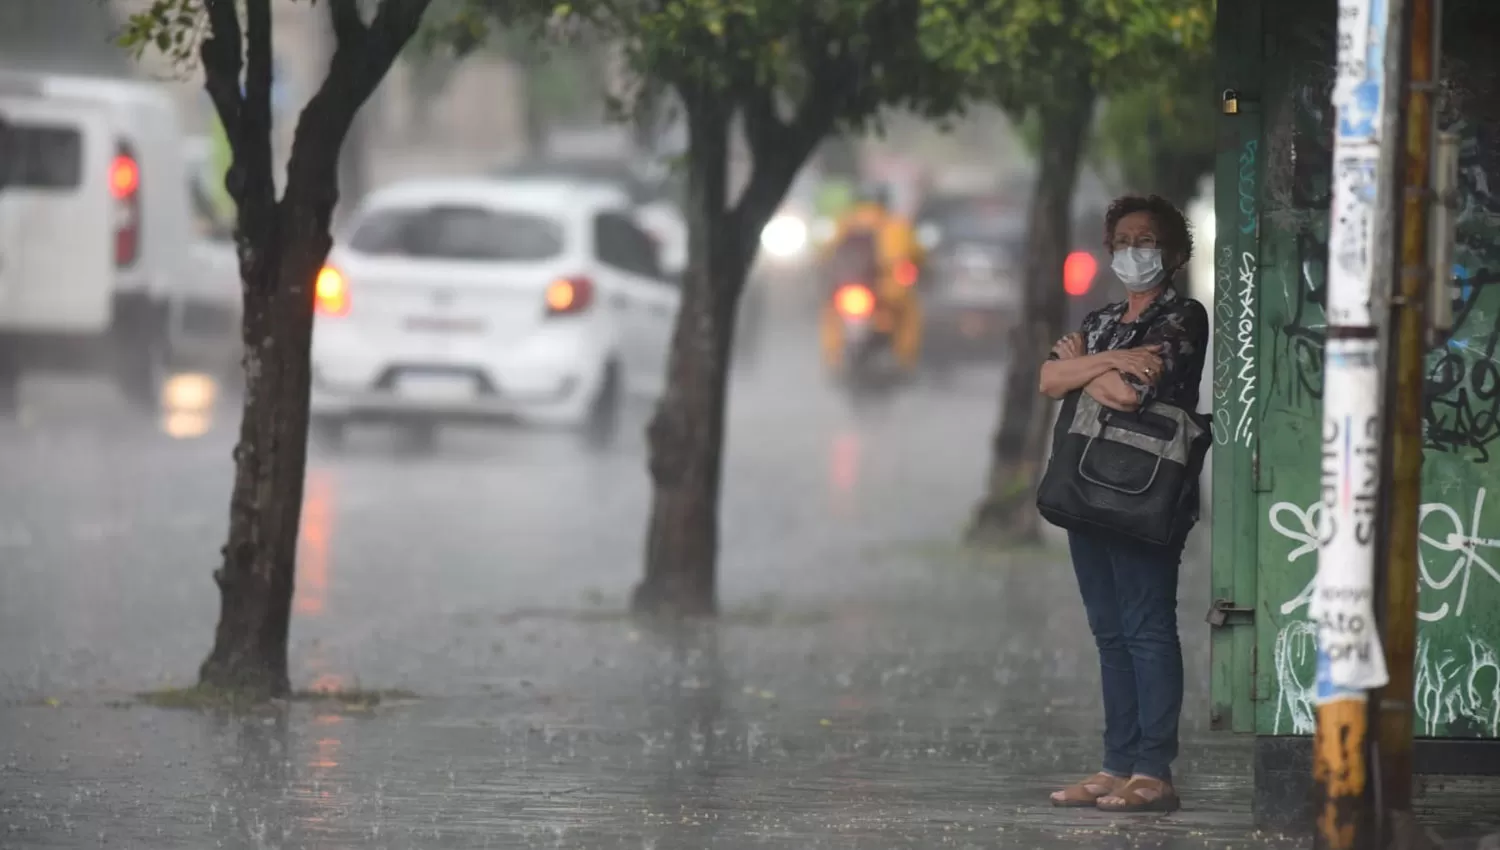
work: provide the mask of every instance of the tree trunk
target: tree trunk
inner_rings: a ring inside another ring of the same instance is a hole
[[[330,246],[326,213],[305,209],[287,209],[283,223],[288,233],[274,262],[264,272],[270,279],[245,281],[244,330],[246,389],[239,442],[235,451],[235,474],[228,541],[223,549],[223,566],[214,574],[221,593],[221,611],[213,650],[200,669],[200,681],[208,687],[276,697],[289,691],[287,642],[304,480],[310,382],[310,348],[313,319],[311,287]]]
[[[231,141],[234,159],[225,183],[238,208],[236,235],[243,289],[243,338],[246,385],[227,540],[215,578],[222,600],[213,650],[200,668],[200,685],[256,697],[285,695],[289,690],[287,644],[305,470],[315,280],[331,246],[330,223],[338,196],[339,154],[354,118],[419,24],[430,0],[383,0],[373,21],[366,26],[350,4],[328,4],[338,39],[327,78],[301,114],[296,129],[283,197],[276,200],[271,158],[271,13],[269,0],[245,2],[243,41],[234,3],[212,0],[206,4],[211,30],[201,49],[206,85]]]
[[[1023,314],[1032,318],[1017,329],[1003,391],[986,490],[971,521],[966,538],[972,543],[1032,543],[1040,540],[1041,529],[1034,503],[1036,487],[1045,464],[1052,405],[1044,402],[1037,390],[1037,374],[1052,343],[1062,335],[1068,304],[1060,276],[1071,244],[1071,206],[1085,140],[1094,108],[1094,92],[1081,84],[1072,96],[1061,97],[1039,109],[1040,133],[1038,177],[1030,211],[1024,264],[1027,286]]]
[[[235,470],[228,541],[222,550],[224,564],[214,575],[221,592],[221,612],[213,650],[199,671],[202,685],[254,695],[280,696],[289,692],[287,645],[304,482],[311,374],[310,353],[314,315],[314,283],[331,246],[330,223],[338,195],[337,157],[349,124],[334,117],[325,121],[300,122],[288,170],[287,188],[283,200],[264,210],[253,204],[241,203],[241,234],[260,236],[243,257],[244,297],[243,334],[246,385],[239,441],[234,452]]]
[[[729,366],[737,303],[748,270],[744,239],[726,207],[726,179],[728,152],[728,116],[719,109],[702,106],[689,112],[689,176],[690,232],[689,265],[683,284],[682,300],[674,331],[666,389],[648,429],[653,501],[645,557],[645,577],[634,593],[633,606],[638,613],[667,617],[711,615],[716,611],[716,562],[718,542],[718,514]]]

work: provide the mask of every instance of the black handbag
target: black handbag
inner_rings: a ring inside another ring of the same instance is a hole
[[[1037,507],[1044,520],[1063,529],[1092,532],[1160,546],[1181,546],[1198,517],[1200,473],[1212,442],[1210,418],[1163,402],[1152,402],[1139,411],[1123,412],[1108,409],[1080,389],[1065,397],[1054,431],[1051,456],[1037,493]]]

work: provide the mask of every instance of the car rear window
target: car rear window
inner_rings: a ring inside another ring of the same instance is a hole
[[[4,147],[3,166],[6,170],[4,186],[59,190],[79,188],[82,181],[83,141],[81,134],[76,128],[64,126],[24,125],[10,124],[5,127],[5,137],[0,143]]]
[[[498,211],[474,207],[442,206],[383,210],[372,214],[356,228],[350,240],[350,248],[364,254],[447,260],[500,262],[531,262],[552,259],[563,253],[565,246],[565,231],[561,223],[548,217],[525,213]]]

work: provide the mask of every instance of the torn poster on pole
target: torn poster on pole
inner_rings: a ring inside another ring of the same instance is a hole
[[[1320,483],[1320,548],[1316,584],[1309,611],[1317,630],[1319,653],[1319,698],[1334,698],[1338,689],[1369,690],[1387,683],[1387,671],[1376,625],[1374,571],[1380,464],[1380,373],[1377,360],[1378,344],[1374,339],[1329,339],[1325,355],[1325,390]]]
[[[1317,630],[1318,650],[1316,699],[1320,704],[1343,699],[1364,699],[1366,691],[1384,686],[1389,680],[1375,615],[1375,542],[1381,473],[1381,358],[1373,305],[1376,271],[1391,258],[1376,241],[1377,225],[1394,200],[1380,196],[1381,128],[1385,121],[1385,64],[1388,14],[1386,0],[1339,0],[1337,78],[1333,97],[1338,117],[1334,146],[1329,238],[1327,305],[1328,333],[1325,354],[1318,569],[1309,612]]]

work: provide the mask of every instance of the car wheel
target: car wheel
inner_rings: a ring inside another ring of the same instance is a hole
[[[115,380],[122,394],[132,408],[155,417],[161,412],[162,389],[170,374],[171,358],[164,317],[159,310],[148,304],[125,313],[116,331]]]
[[[618,367],[611,362],[606,368],[603,378],[590,405],[583,427],[584,442],[587,447],[597,451],[611,448],[617,439],[621,424],[624,395]]]
[[[309,422],[309,434],[311,441],[317,448],[328,451],[335,452],[342,450],[346,442],[347,430],[347,423],[341,418],[325,416],[313,416]]]

